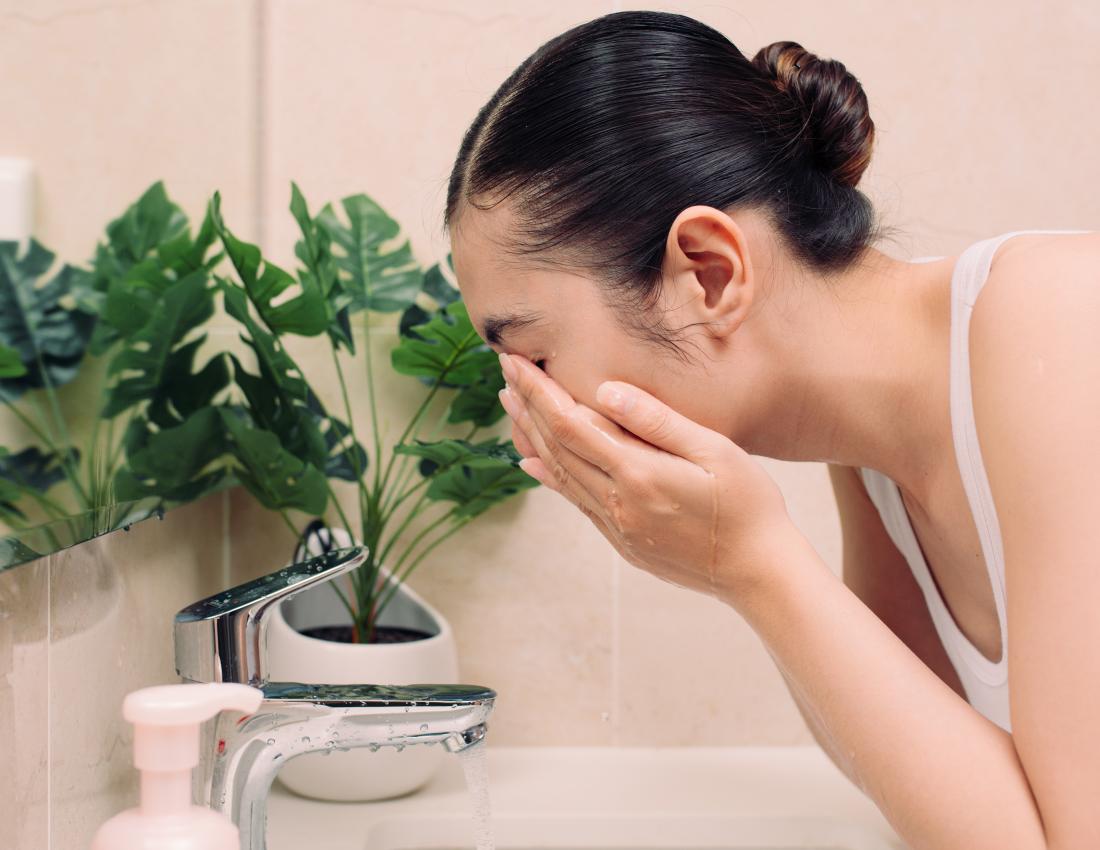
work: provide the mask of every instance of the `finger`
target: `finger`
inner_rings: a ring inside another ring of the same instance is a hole
[[[596,397],[603,409],[604,415],[647,442],[690,461],[702,464],[713,457],[717,448],[716,440],[720,435],[682,415],[647,392],[628,383],[617,381],[605,381],[597,387]]]
[[[508,384],[535,418],[543,435],[552,434],[572,452],[612,477],[628,466],[633,467],[654,461],[663,449],[656,448],[644,439],[639,439],[599,412],[575,402],[571,396],[544,372],[524,357],[517,355],[508,355],[508,360],[514,367],[514,382],[509,379]]]
[[[538,458],[553,484],[543,482],[548,486],[565,494],[576,504],[584,503],[590,511],[603,515],[603,494],[607,493],[611,483],[609,477],[600,470],[570,452],[556,441],[552,435],[544,435],[525,407],[517,402],[506,389],[500,395],[502,403],[536,449]]]
[[[513,415],[512,415],[512,440],[518,452],[525,457],[534,458],[538,456],[538,451],[526,436]],[[504,405],[503,394],[503,390],[497,393],[500,396],[502,405]]]
[[[620,535],[612,530],[611,526],[597,513],[589,509],[584,502],[575,502],[564,494],[562,495],[570,501],[590,520],[610,543],[618,549],[623,545]],[[520,462],[521,468],[527,473],[538,480],[550,489],[556,491],[553,480],[545,466],[539,458],[526,458]]]

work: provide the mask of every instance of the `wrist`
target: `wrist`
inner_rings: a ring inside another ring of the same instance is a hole
[[[832,571],[806,537],[789,519],[789,518],[755,537],[750,555],[742,560],[742,567],[735,569],[725,569],[719,564],[716,585],[717,597],[740,613],[750,624],[763,613],[773,614],[790,592],[804,586],[809,579],[823,571],[832,575]]]

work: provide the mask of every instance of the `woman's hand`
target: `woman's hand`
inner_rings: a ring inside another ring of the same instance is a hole
[[[731,440],[688,419],[639,388],[619,381],[606,381],[596,390],[602,413],[579,403],[535,364],[519,355],[500,355],[507,386],[499,395],[513,422],[513,441],[524,458],[520,465],[523,470],[570,500],[589,518],[627,561],[675,585],[711,595],[736,607],[738,598],[767,580],[778,539],[798,532],[789,518],[781,491],[760,464]]]

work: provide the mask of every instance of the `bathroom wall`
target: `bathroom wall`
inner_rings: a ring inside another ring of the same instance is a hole
[[[546,3],[367,0],[0,0],[0,155],[29,156],[38,168],[36,236],[68,260],[88,258],[105,224],[158,178],[197,222],[212,191],[221,190],[226,220],[241,237],[260,242],[272,260],[291,266],[295,226],[288,210],[292,178],[314,208],[361,190],[373,196],[401,222],[424,266],[443,258],[447,249],[439,223],[449,169],[463,131],[498,83],[539,44],[572,25],[628,5],[570,0]],[[463,679],[499,691],[490,745],[783,745],[813,741],[759,639],[730,608],[666,583],[624,562],[579,512],[554,492],[539,487],[485,514],[424,561],[408,582],[449,618],[457,634]],[[879,141],[863,187],[901,236],[883,249],[900,257],[955,253],[977,238],[1024,228],[1096,228],[1100,161],[1092,153],[1100,116],[1080,105],[1095,102],[1100,6],[1083,3],[928,2],[913,4],[796,1],[782,4],[644,3],[697,17],[725,32],[748,55],[774,40],[791,39],[848,65],[867,89]],[[173,679],[169,626],[172,613],[191,600],[281,565],[293,544],[282,523],[234,491],[0,576],[0,847],[81,847],[100,816],[132,802],[128,728],[117,719],[121,696],[134,687]],[[793,518],[834,570],[840,569],[840,529],[825,467],[761,459],[786,494]],[[386,435],[395,437],[422,397],[418,383],[388,371],[395,321],[382,317],[371,331]],[[293,349],[308,375],[331,375],[323,348],[303,343]],[[363,381],[352,385],[356,422],[368,422]],[[339,389],[331,381],[318,387],[326,403],[336,404]],[[236,330],[218,320],[212,333],[231,342]],[[0,415],[5,435],[17,426]]]

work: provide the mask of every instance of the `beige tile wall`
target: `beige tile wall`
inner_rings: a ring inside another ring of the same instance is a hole
[[[449,169],[463,130],[498,83],[543,40],[577,23],[630,4],[561,0],[555,3],[329,0],[0,0],[0,153],[34,159],[38,177],[37,236],[67,259],[86,259],[105,223],[158,177],[197,222],[212,191],[221,189],[226,219],[241,237],[260,241],[273,261],[291,265],[295,226],[288,210],[291,178],[314,207],[365,190],[403,223],[424,266],[446,254],[439,223]],[[790,744],[812,740],[769,657],[743,621],[719,604],[658,580],[628,564],[558,495],[539,488],[488,513],[424,562],[409,581],[456,627],[463,677],[500,692],[491,741],[496,744]],[[1100,118],[1091,108],[1100,71],[1100,6],[1082,3],[929,2],[914,4],[799,1],[785,4],[643,3],[696,16],[724,32],[748,55],[775,39],[793,39],[824,56],[841,59],[865,83],[879,141],[864,187],[903,236],[883,249],[902,257],[954,252],[984,235],[1025,228],[1094,228],[1100,213],[1100,160],[1092,152]],[[282,525],[237,493],[214,498],[108,539],[0,575],[0,846],[34,848],[83,846],[96,822],[133,799],[125,726],[117,720],[121,695],[134,686],[173,679],[168,626],[173,611],[210,590],[281,565],[292,543]],[[839,569],[839,527],[824,466],[761,459],[782,487],[795,520],[834,569]],[[372,334],[387,436],[394,438],[420,399],[418,383],[387,371],[395,317],[388,317]],[[291,348],[310,376],[331,374],[324,349],[305,340]],[[355,420],[368,422],[361,361],[356,362]],[[0,444],[27,438],[0,413]],[[338,404],[337,385],[322,377],[318,388],[328,405]],[[233,340],[231,325],[219,319],[212,344]]]
[[[167,514],[163,520],[150,519],[0,574],[0,810],[0,846],[7,848],[83,848],[89,846],[95,827],[118,811],[137,804],[137,788],[132,762],[132,727],[121,718],[122,701],[126,693],[144,686],[176,682],[171,626],[176,611],[223,588],[226,578],[222,540],[227,519],[225,494],[215,494]]]

